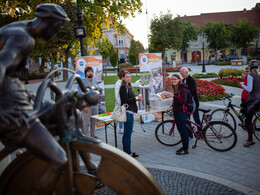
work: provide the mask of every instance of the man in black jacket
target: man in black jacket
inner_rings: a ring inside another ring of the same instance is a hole
[[[194,121],[198,124],[202,124],[201,123],[198,110],[199,106],[199,101],[197,93],[197,87],[195,79],[189,75],[189,73],[188,68],[184,67],[183,66],[180,70],[180,73],[183,78],[183,80],[182,81],[188,85],[188,89],[189,89],[193,97],[195,102],[196,102],[196,108],[194,113],[193,114]]]

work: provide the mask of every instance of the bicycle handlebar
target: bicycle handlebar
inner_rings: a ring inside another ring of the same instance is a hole
[[[231,93],[231,94],[228,95],[224,97],[218,99],[222,101],[223,101],[227,99],[230,100],[231,100],[231,98],[235,95]]]
[[[44,94],[47,88],[49,87],[56,95],[57,96],[64,96],[55,101],[57,102],[53,105],[56,105],[63,101],[67,97],[75,95],[79,100],[83,100],[89,105],[95,105],[99,102],[100,98],[100,96],[98,92],[96,87],[88,88],[86,88],[80,76],[73,71],[69,69],[65,68],[60,68],[55,70],[48,74],[44,80],[42,82],[37,91],[37,92],[34,104],[34,110],[33,114],[35,114],[37,118],[38,117],[43,114],[47,112],[47,111],[52,108],[47,109],[40,113],[42,101],[43,101]],[[65,92],[63,93],[59,88],[52,80],[50,77],[51,75],[60,70],[66,70],[73,73],[73,74],[68,80],[65,87]],[[76,80],[79,85],[80,89],[85,93],[81,94],[77,94],[77,92],[73,91],[70,92],[72,93],[67,93],[70,91],[75,80]]]

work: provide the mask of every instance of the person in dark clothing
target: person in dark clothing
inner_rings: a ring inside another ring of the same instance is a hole
[[[244,109],[241,110],[245,115],[246,116],[245,125],[247,129],[248,133],[248,139],[244,145],[244,147],[250,147],[248,146],[253,145],[256,143],[253,141],[252,132],[253,134],[252,120],[255,112],[259,110],[260,104],[260,77],[258,67],[257,65],[249,65],[251,73],[251,74],[248,75],[247,80],[247,85],[241,84],[241,87],[249,92],[249,100],[245,102],[244,101],[241,105]]]
[[[134,113],[137,113],[138,111],[137,104],[136,106],[136,101],[140,101],[142,100],[142,96],[135,96],[131,83],[131,76],[130,72],[126,71],[123,74],[123,78],[121,86],[119,90],[120,97],[121,101],[121,105],[127,104],[128,106],[126,110],[127,120],[124,124],[124,132],[122,140],[123,146],[123,151],[127,153],[133,157],[137,157],[139,156],[135,153],[132,153],[131,150],[131,137],[133,129],[134,121]]]
[[[186,104],[187,100],[187,93],[186,89],[188,88],[186,84],[181,82],[181,77],[177,74],[173,74],[171,78],[172,83],[173,97],[173,110],[176,123],[179,132],[181,136],[183,146],[178,150],[176,151],[176,155],[182,155],[187,154],[190,152],[188,151],[189,145],[189,139],[188,130],[186,124],[187,114],[184,109],[184,105]]]
[[[184,67],[180,69],[180,73],[183,78],[183,80],[182,81],[187,84],[188,88],[190,91],[193,97],[196,104],[196,108],[193,114],[194,121],[198,124],[201,124],[200,118],[198,110],[199,106],[199,101],[197,93],[197,85],[195,80],[189,73],[188,69],[185,67]]]

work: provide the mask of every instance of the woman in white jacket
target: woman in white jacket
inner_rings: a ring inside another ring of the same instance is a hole
[[[126,70],[121,69],[119,72],[118,77],[119,75],[119,79],[115,84],[115,94],[116,102],[117,100],[120,105],[121,103],[121,102],[119,94],[119,90],[122,82],[123,74],[125,71]],[[119,122],[119,133],[122,134],[124,133],[123,124],[124,123]]]

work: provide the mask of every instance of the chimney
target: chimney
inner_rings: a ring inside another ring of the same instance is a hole
[[[246,13],[246,8],[245,9],[244,7],[243,12]]]

